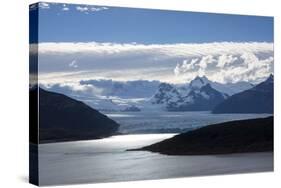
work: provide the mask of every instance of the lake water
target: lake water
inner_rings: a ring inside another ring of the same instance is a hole
[[[192,129],[211,124],[235,120],[249,119],[253,118],[264,117],[270,116],[272,114],[213,114],[209,111],[191,112],[165,112],[161,111],[157,112],[147,112],[118,112],[107,114],[106,115],[112,119],[116,121],[121,125],[119,131],[122,133],[129,134],[154,133],[176,133],[185,132]]]
[[[175,134],[144,134],[142,135],[122,135],[98,140],[43,144],[39,145],[39,176],[40,185],[69,184],[97,182],[104,182],[125,181],[169,178],[205,175],[242,173],[272,171],[273,169],[273,153],[253,153],[241,154],[221,155],[199,156],[170,156],[144,151],[126,151],[126,149],[137,148],[154,143],[173,136]]]
[[[125,181],[169,178],[193,176],[206,175],[273,171],[273,152],[221,155],[199,156],[170,156],[144,151],[125,151],[128,149],[137,148],[149,145],[171,137],[175,135],[170,133],[166,134],[141,134],[139,133],[164,132],[175,132],[186,129],[195,128],[209,124],[237,119],[245,119],[268,116],[268,114],[243,114],[213,115],[208,112],[179,112],[145,113],[141,112],[129,113],[113,113],[107,115],[121,124],[120,132],[127,133],[135,133],[130,135],[120,135],[98,140],[68,142],[45,144],[39,144],[39,177],[40,185],[70,184],[83,183]]]

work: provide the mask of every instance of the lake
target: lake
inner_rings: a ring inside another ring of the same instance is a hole
[[[83,183],[92,183],[122,181],[157,179],[181,177],[205,175],[241,173],[273,171],[273,152],[252,153],[221,155],[197,156],[170,156],[144,151],[126,151],[127,149],[138,148],[152,144],[174,136],[174,133],[164,133],[160,134],[159,132],[169,132],[185,130],[196,128],[209,124],[237,119],[245,119],[270,116],[267,114],[236,114],[214,115],[207,112],[163,112],[159,113],[131,112],[126,112],[122,113],[112,113],[107,115],[121,124],[120,132],[128,134],[96,140],[67,142],[44,144],[39,145],[39,176],[40,185],[70,184]],[[146,134],[158,131],[158,133]]]
[[[224,122],[234,120],[250,119],[254,118],[265,117],[272,115],[273,114],[213,114],[209,111],[191,112],[168,112],[162,111],[154,112],[145,111],[141,112],[121,112],[107,113],[106,115],[117,122],[121,125],[119,130],[121,133],[128,134],[156,133],[178,133],[183,132],[211,124]]]

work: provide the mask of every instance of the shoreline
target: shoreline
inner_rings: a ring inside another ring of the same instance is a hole
[[[61,143],[78,142],[97,141],[101,141],[107,139],[113,139],[117,137],[134,137],[145,136],[149,135],[150,136],[154,136],[156,135],[161,137],[167,135],[171,135],[175,136],[181,133],[135,133],[133,134],[118,134],[106,137],[94,139],[90,139],[74,140],[64,140],[49,142],[40,142],[38,145],[52,144]],[[35,143],[30,142],[30,144],[32,144],[36,145]],[[164,141],[164,138],[163,139]]]
[[[273,116],[270,117],[253,119],[233,121],[222,123],[210,125],[195,130],[180,134],[168,139],[147,146],[126,150],[129,151],[148,151],[162,154],[171,155],[215,155],[220,154],[243,153],[262,152],[273,151]]]

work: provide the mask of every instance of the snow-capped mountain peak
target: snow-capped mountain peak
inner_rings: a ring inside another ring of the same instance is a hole
[[[229,96],[228,95],[213,88],[210,81],[205,77],[197,77],[193,80],[192,80],[190,84],[186,86],[185,85],[186,89],[184,90],[173,85],[165,83],[160,83],[158,90],[151,100],[151,104],[160,104],[165,107],[169,110],[175,111],[180,110],[209,110],[213,108],[213,106],[222,101]]]
[[[203,77],[197,76],[188,84],[190,85],[186,86],[185,90],[198,90],[202,88],[204,86],[208,84],[214,89],[222,93],[226,94],[230,96],[236,93],[252,88],[254,85],[248,82],[243,82],[243,81],[235,83],[221,83],[209,80],[206,76],[201,76]]]
[[[210,82],[206,76],[201,76],[203,77],[197,76],[190,82],[189,87],[195,89],[199,89],[209,83],[210,83]]]
[[[180,95],[176,88],[170,84],[166,83],[161,83],[159,86],[158,90],[154,96],[153,96],[151,100],[152,104],[165,104],[178,101],[179,99],[180,101]]]

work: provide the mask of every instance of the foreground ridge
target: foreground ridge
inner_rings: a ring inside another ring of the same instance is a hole
[[[273,116],[270,117],[254,119],[234,121],[210,125],[202,128],[177,135],[175,137],[141,148],[131,150],[142,150],[161,153],[161,154],[174,155],[201,155],[224,154],[237,153],[254,152],[258,152],[273,151]]]

